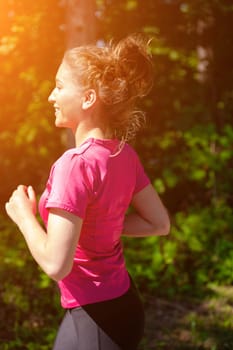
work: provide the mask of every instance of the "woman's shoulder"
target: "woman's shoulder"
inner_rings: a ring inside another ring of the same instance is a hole
[[[82,159],[82,157],[78,157],[86,153],[85,152],[91,145],[90,143],[86,142],[78,147],[74,147],[64,151],[59,158],[55,161],[54,165],[58,164],[56,163],[61,163],[74,159]]]

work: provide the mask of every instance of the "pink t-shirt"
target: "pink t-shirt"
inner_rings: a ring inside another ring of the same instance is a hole
[[[118,149],[120,144],[119,140],[102,140],[89,138],[79,147],[68,150],[58,159],[52,167],[46,188],[40,199],[39,208],[42,219],[47,226],[49,208],[60,208],[76,215],[83,219],[82,228],[74,259],[73,267],[69,275],[62,280],[58,282],[61,294],[61,303],[64,308],[71,308],[83,305],[111,299],[121,296],[128,290],[130,283],[124,260],[121,241],[121,235],[125,215],[133,195],[147,186],[150,182],[144,171],[136,153],[127,143],[118,153]]]

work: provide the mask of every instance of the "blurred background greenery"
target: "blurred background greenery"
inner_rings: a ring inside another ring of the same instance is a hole
[[[233,297],[233,193],[232,189],[233,173],[233,22],[233,5],[231,0],[98,0],[85,2],[92,8],[95,23],[84,23],[88,27],[95,26],[95,40],[101,42],[112,38],[119,39],[133,32],[145,32],[151,39],[151,51],[154,62],[154,87],[150,94],[141,104],[147,115],[147,126],[138,136],[134,143],[150,178],[163,200],[171,215],[172,227],[170,236],[161,238],[154,237],[135,239],[124,239],[127,265],[142,293],[149,311],[153,309],[153,298],[157,299],[156,310],[160,308],[159,300],[166,300],[166,304],[181,314],[172,313],[171,317],[179,323],[182,317],[183,328],[178,330],[164,321],[164,329],[169,329],[169,336],[158,334],[159,324],[154,321],[155,328],[147,332],[142,346],[142,350],[163,349],[192,349],[229,350],[233,348],[233,317],[232,313]],[[45,350],[50,349],[62,313],[57,288],[40,270],[32,260],[21,236],[5,215],[4,204],[14,187],[20,183],[33,185],[39,195],[42,191],[51,165],[66,147],[65,135],[54,127],[53,109],[48,105],[47,98],[53,86],[55,73],[67,44],[67,9],[69,1],[43,0],[0,0],[0,145],[0,206],[1,212],[0,277],[0,350],[14,349]],[[170,312],[166,307],[161,309],[165,313]],[[163,314],[157,316],[162,320]]]

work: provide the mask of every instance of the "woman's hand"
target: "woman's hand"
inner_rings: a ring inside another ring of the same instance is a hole
[[[155,235],[167,235],[170,230],[170,221],[168,213],[161,200],[157,193],[151,184],[143,189],[139,192],[135,194],[133,198],[131,203],[136,212],[131,213],[126,216],[124,224],[123,235],[135,237],[141,237]]]
[[[20,228],[22,222],[29,216],[35,216],[36,212],[36,196],[32,186],[27,187],[23,185],[19,185],[16,190],[12,193],[12,195],[9,200],[5,205],[5,208],[8,215]]]

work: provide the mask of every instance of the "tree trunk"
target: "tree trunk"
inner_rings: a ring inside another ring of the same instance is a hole
[[[61,0],[60,4],[65,7],[65,21],[66,43],[66,48],[69,49],[73,47],[87,44],[91,44],[95,43],[96,39],[96,15],[95,17],[96,9],[96,0]],[[75,146],[73,134],[69,131],[67,133],[67,147],[70,148]]]
[[[96,15],[95,17],[96,9],[96,0],[66,0],[66,30],[67,38],[66,36],[67,44],[67,48],[71,48],[76,46],[85,44],[94,43],[96,39]]]
[[[205,86],[205,95],[203,101],[203,103],[207,105],[212,116],[212,122],[215,124],[217,132],[221,133],[222,126],[222,122],[217,108],[218,94],[218,88],[217,84],[215,80],[215,74],[213,69],[215,57],[214,56],[213,42],[210,40],[207,41],[202,38],[205,37],[205,32],[213,30],[215,24],[215,20],[214,15],[210,8],[208,12],[207,11],[205,22],[203,20],[199,20],[197,24],[197,32],[199,36],[200,43],[197,48],[197,53],[199,60],[198,67],[198,78],[199,82]],[[215,200],[218,196],[218,183],[217,172],[214,172],[214,181],[212,189],[212,195]],[[216,140],[212,140],[209,145],[210,149],[210,154],[211,152],[214,156],[217,152],[217,147]]]

